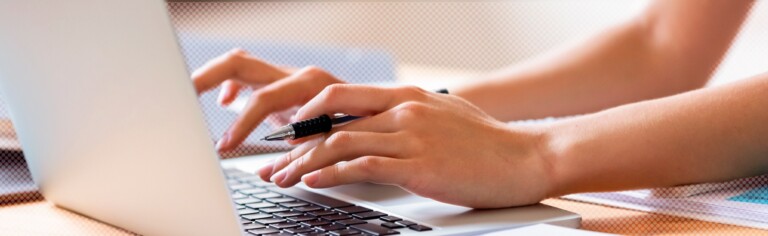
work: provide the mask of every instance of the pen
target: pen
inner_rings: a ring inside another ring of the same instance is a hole
[[[353,116],[341,113],[337,113],[332,117],[326,114],[313,118],[289,124],[279,128],[272,133],[264,137],[262,140],[270,141],[290,139],[295,139],[321,133],[329,132],[334,125],[345,123],[362,117],[358,116]],[[448,94],[448,89],[441,89],[436,91],[438,93]]]

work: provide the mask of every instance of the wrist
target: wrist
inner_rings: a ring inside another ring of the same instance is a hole
[[[521,202],[528,204],[536,203],[548,198],[559,196],[560,188],[558,172],[557,152],[553,145],[552,133],[549,127],[537,124],[535,125],[510,125],[507,130],[509,135],[508,143],[511,150],[507,151],[509,159],[507,161],[513,165],[510,168],[517,170],[508,174],[505,179],[509,179],[514,185],[508,189],[515,191],[522,189],[527,190],[526,199],[514,199],[514,205],[520,205]]]
[[[534,140],[535,140],[534,150],[535,154],[543,163],[544,168],[543,177],[546,187],[545,198],[558,197],[569,193],[566,186],[568,181],[566,181],[567,166],[563,165],[564,161],[563,160],[566,152],[564,146],[564,142],[553,125],[542,125],[534,128],[535,132]]]

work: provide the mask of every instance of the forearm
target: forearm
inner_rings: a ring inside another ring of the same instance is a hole
[[[637,103],[611,109],[598,113],[560,122],[548,127],[543,152],[553,167],[554,190],[552,196],[579,192],[602,191],[671,186],[686,184],[727,180],[740,177],[752,176],[768,172],[768,116],[768,74],[763,74],[752,79],[725,86],[698,90],[666,98]]]
[[[453,93],[462,97],[477,105],[496,118],[504,121],[590,113],[619,105],[671,95],[698,88],[704,85],[728,48],[751,5],[751,1],[656,1],[641,15],[582,41],[562,48],[528,62],[491,74],[485,79],[461,88],[453,88]]]

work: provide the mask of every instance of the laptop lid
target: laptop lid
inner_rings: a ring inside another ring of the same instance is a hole
[[[45,198],[59,206],[141,234],[152,235],[240,235],[240,229],[212,141],[207,132],[203,117],[172,30],[164,0],[70,0],[0,0],[0,92],[9,109],[33,177]]]

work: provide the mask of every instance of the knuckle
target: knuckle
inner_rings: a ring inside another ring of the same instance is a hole
[[[403,86],[398,89],[400,93],[404,94],[406,96],[412,100],[422,100],[426,98],[428,93],[428,92],[421,88],[416,86]]]
[[[401,104],[395,107],[395,116],[396,122],[400,123],[404,122],[408,122],[414,119],[417,119],[424,116],[428,109],[428,107],[422,103],[409,101]]]
[[[370,176],[374,174],[381,166],[382,164],[380,160],[375,158],[367,157],[365,157],[360,159],[360,161],[358,165],[360,172],[366,176]]]
[[[352,135],[350,132],[344,131],[340,131],[334,133],[327,138],[326,142],[327,146],[332,149],[340,148],[345,146],[349,144],[352,140]]]
[[[333,84],[326,86],[321,93],[323,95],[322,97],[325,102],[331,102],[335,101],[341,97],[343,93],[345,93],[348,88],[348,86],[344,84]]]
[[[325,85],[326,84],[333,84],[342,82],[333,76],[332,74],[318,66],[311,65],[305,67],[300,70],[300,74],[299,78],[306,81],[316,81],[320,82]]]
[[[313,65],[311,65],[304,67],[304,69],[305,73],[313,75],[323,75],[328,73],[323,69],[317,66]]]
[[[247,53],[245,50],[239,48],[235,48],[235,49],[229,51],[226,55],[226,60],[232,62],[238,62],[245,58],[248,54]]]

